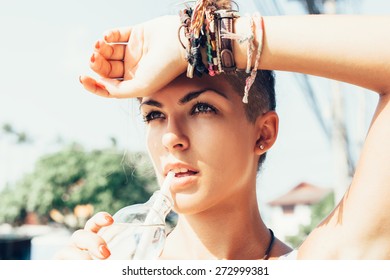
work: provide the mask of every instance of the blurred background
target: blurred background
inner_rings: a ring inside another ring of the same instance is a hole
[[[146,201],[157,187],[153,171],[144,145],[144,131],[137,104],[130,100],[105,99],[87,93],[78,82],[80,74],[92,74],[87,66],[96,40],[100,38],[105,30],[115,27],[136,24],[160,15],[176,13],[178,1],[166,0],[152,1],[115,0],[53,1],[46,0],[26,1],[0,1],[0,28],[2,36],[0,51],[0,259],[49,259],[67,243],[70,233],[83,226],[86,220],[97,211],[103,210],[113,213],[123,206]],[[377,101],[377,95],[361,88],[321,78],[277,71],[277,110],[280,116],[280,133],[276,144],[269,153],[258,180],[258,199],[263,217],[279,238],[297,247],[313,227],[332,209],[348,186]],[[263,15],[338,14],[364,14],[377,15],[390,13],[390,1],[380,0],[237,0],[242,15],[258,10]]]

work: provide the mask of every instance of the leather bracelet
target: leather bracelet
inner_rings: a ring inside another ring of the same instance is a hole
[[[233,51],[233,46],[232,39],[223,37],[223,33],[234,33],[233,20],[239,16],[237,11],[231,10],[217,10],[215,12],[217,28],[215,29],[219,31],[218,37],[219,53],[218,51],[220,57],[221,67],[220,71],[226,72],[228,74],[234,73],[236,70],[236,68]]]

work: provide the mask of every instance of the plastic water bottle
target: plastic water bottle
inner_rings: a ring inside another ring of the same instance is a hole
[[[165,244],[166,236],[166,225],[165,221],[167,214],[171,211],[173,204],[169,189],[172,180],[175,174],[173,172],[169,172],[160,190],[155,192],[147,202],[143,204],[137,204],[128,206],[121,209],[113,216],[114,222],[112,225],[102,228],[98,233],[106,242],[111,254],[108,260],[146,260],[157,259],[162,252]]]

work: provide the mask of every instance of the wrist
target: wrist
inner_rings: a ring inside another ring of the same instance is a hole
[[[189,48],[189,40],[186,33],[187,31],[185,26],[180,17],[177,17],[178,22],[178,26],[177,28],[179,44],[180,44],[179,49],[180,56],[182,59],[180,60],[186,63],[184,64],[188,64],[186,62],[188,58],[188,52],[187,48]]]
[[[233,52],[235,60],[236,68],[239,69],[244,69],[246,68],[247,58],[247,50],[249,42],[247,40],[243,42],[239,42],[238,40],[233,40]],[[234,20],[234,33],[239,34],[244,34],[248,32],[248,28],[250,25],[250,21],[248,17],[239,17]],[[254,63],[254,60],[252,60],[252,67]]]
[[[250,65],[248,63],[248,44],[251,44],[250,40],[233,40],[233,50],[237,69],[243,70],[250,66],[251,69],[256,65],[256,59],[258,64],[260,63],[260,56],[256,55],[260,46],[260,53],[262,52],[263,44],[263,35],[262,16],[253,16],[251,17],[240,17],[234,20],[234,30],[237,35],[243,35],[247,34],[251,29],[253,23],[253,30],[251,31],[253,36],[252,40],[254,49],[252,55],[250,59]]]

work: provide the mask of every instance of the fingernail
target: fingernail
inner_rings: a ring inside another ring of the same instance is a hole
[[[83,83],[80,75],[79,77],[79,81],[82,85]]]
[[[95,48],[98,49],[100,48],[100,43],[98,40],[95,45]]]
[[[95,55],[93,54],[90,59],[90,60],[93,64],[95,61]]]
[[[110,255],[111,254],[107,247],[104,245],[100,245],[99,247],[99,251],[104,258],[108,258]]]
[[[104,37],[104,41],[107,42],[108,42],[108,36],[106,34]]]
[[[112,223],[113,222],[113,218],[111,216],[107,215],[105,215],[104,218],[107,222]]]

